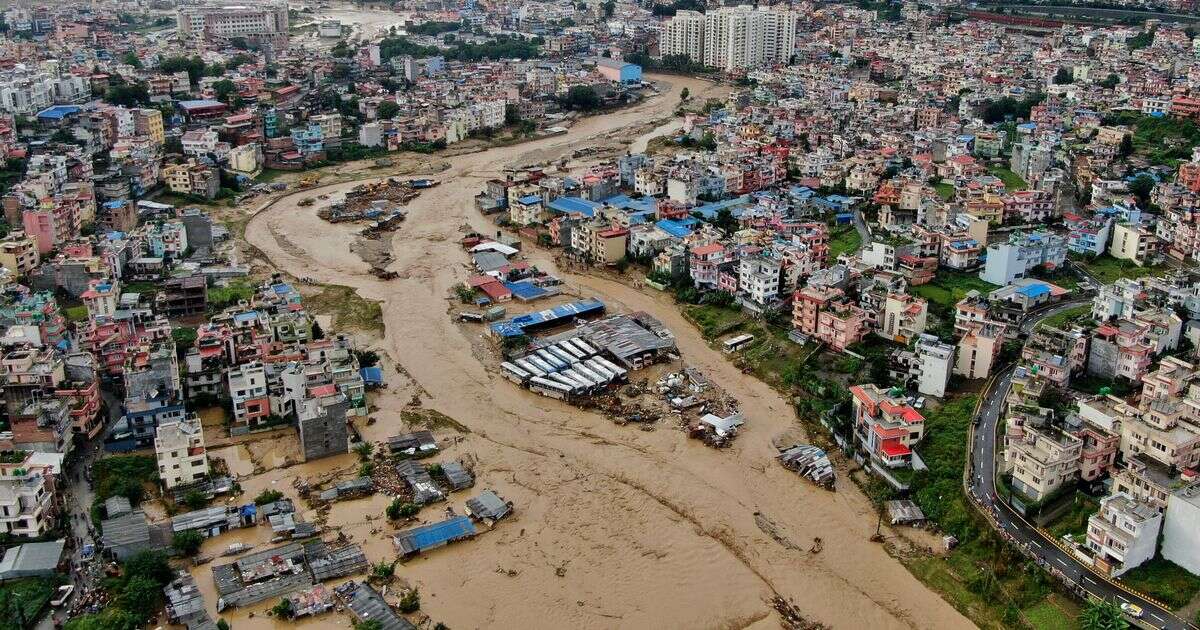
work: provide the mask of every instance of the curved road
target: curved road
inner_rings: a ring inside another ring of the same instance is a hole
[[[1110,601],[1136,604],[1144,610],[1142,621],[1155,627],[1179,630],[1193,627],[1162,606],[1117,586],[1056,544],[1051,537],[1028,522],[1006,502],[998,499],[996,484],[996,439],[1000,427],[1001,409],[1011,383],[1014,366],[1008,366],[995,377],[990,387],[984,392],[971,437],[970,476],[969,484],[971,499],[981,508],[992,524],[1025,554],[1033,558],[1047,570],[1059,575],[1081,595],[1085,593]],[[1022,334],[1030,332],[1036,324],[1054,314],[1077,306],[1088,298],[1080,297],[1027,317],[1020,325]]]

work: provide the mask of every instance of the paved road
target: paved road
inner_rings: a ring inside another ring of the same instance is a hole
[[[1120,603],[1132,603],[1142,607],[1144,614],[1142,621],[1155,627],[1179,630],[1191,627],[1188,623],[1156,604],[1123,590],[1112,584],[1059,546],[1023,518],[1005,502],[997,499],[995,474],[996,468],[996,443],[1004,398],[1011,384],[1013,366],[1009,366],[996,376],[991,388],[984,393],[971,446],[971,477],[969,485],[973,494],[986,511],[990,512],[994,525],[1004,533],[1028,555],[1036,559],[1048,570],[1065,577],[1071,584],[1103,599]],[[1086,298],[1082,297],[1032,315],[1020,324],[1022,332],[1028,333],[1036,323],[1060,311],[1079,306]]]
[[[855,209],[852,213],[855,227],[859,234],[863,246],[867,246],[872,241],[872,235],[863,218],[861,209]]]
[[[96,439],[79,445],[80,455],[69,469],[64,472],[64,505],[67,512],[71,535],[84,543],[94,543],[91,533],[90,509],[94,498],[94,493],[84,474],[102,454],[103,439],[121,416],[120,408],[121,400],[102,387],[101,393],[108,410],[105,427]],[[95,587],[103,568],[95,558],[87,564],[82,561],[82,544],[78,544],[70,551],[73,568],[71,573],[72,583],[76,585],[76,591],[67,605],[42,618],[37,626],[36,630],[53,630],[56,619],[65,621],[70,608],[88,588]]]

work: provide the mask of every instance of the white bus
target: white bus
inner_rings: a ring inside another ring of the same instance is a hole
[[[731,338],[723,343],[723,352],[730,353],[736,352],[750,344],[754,339],[754,335],[750,334],[744,334]]]

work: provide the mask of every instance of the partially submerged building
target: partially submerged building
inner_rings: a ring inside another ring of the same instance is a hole
[[[424,466],[411,460],[405,460],[398,463],[395,467],[397,473],[405,482],[411,490],[413,497],[413,502],[418,505],[425,505],[433,502],[445,500],[446,496],[444,491],[438,486]]]
[[[466,511],[471,518],[491,525],[511,515],[513,511],[512,503],[506,501],[493,491],[489,489],[466,502]]]
[[[401,558],[408,558],[419,554],[425,551],[458,541],[474,537],[477,531],[471,519],[466,516],[457,516],[444,521],[414,528],[400,532],[393,537],[393,542],[396,549]]]

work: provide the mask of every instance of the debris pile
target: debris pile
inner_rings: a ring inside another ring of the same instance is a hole
[[[404,213],[400,206],[413,200],[420,193],[410,183],[392,178],[380,181],[362,184],[347,192],[342,201],[332,203],[318,211],[318,216],[332,223],[348,221],[369,220],[376,221],[372,224],[373,232],[390,230],[403,219]]]
[[[776,595],[772,600],[772,607],[779,613],[781,618],[780,622],[781,626],[784,630],[827,630],[828,627],[817,622],[813,622],[804,618],[794,604],[780,596]]]
[[[822,449],[813,445],[797,444],[781,451],[777,458],[783,466],[810,480],[814,483],[827,489],[833,489],[836,478],[833,466],[826,452]]]

